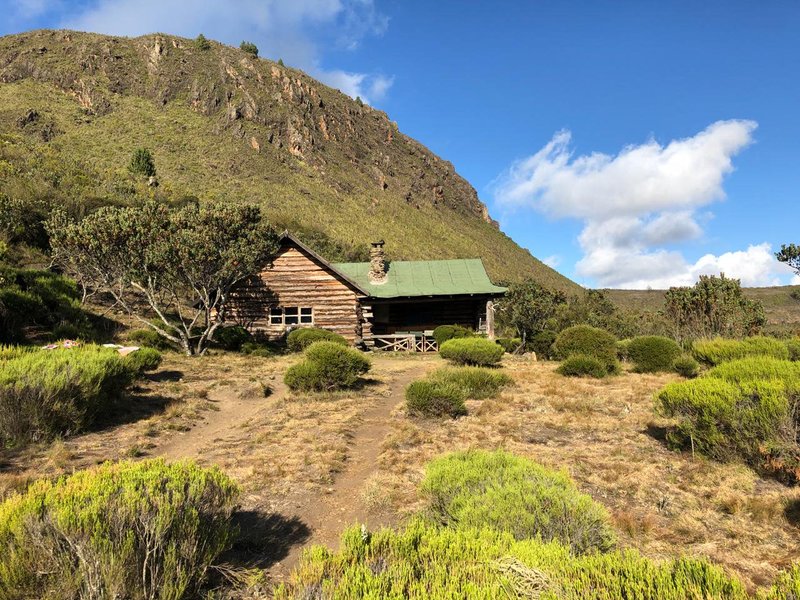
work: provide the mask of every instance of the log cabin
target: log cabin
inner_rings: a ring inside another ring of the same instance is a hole
[[[339,333],[352,344],[376,349],[435,350],[431,334],[438,325],[458,324],[494,336],[493,302],[505,293],[505,288],[493,285],[480,259],[386,262],[383,241],[372,243],[369,262],[330,263],[286,231],[281,237],[279,250],[270,265],[235,289],[229,301],[228,319],[246,328],[254,334],[274,340],[282,338],[292,329],[299,327],[319,327]]]

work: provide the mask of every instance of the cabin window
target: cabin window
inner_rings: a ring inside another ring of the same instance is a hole
[[[286,325],[309,324],[313,324],[313,308],[309,307],[273,307],[270,311],[270,325]]]

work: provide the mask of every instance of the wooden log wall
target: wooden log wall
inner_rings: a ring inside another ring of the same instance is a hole
[[[369,334],[369,323],[363,323],[360,314],[358,294],[326,267],[294,246],[286,246],[280,250],[272,265],[256,277],[239,287],[231,297],[231,319],[253,332],[274,339],[282,337],[288,329],[311,324],[283,325],[270,324],[270,307],[311,307],[313,311],[313,325],[339,333],[351,343]]]

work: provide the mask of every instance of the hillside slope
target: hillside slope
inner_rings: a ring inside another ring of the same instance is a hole
[[[28,152],[49,164],[71,164],[71,177],[88,179],[88,196],[112,195],[126,186],[126,166],[135,147],[147,147],[154,153],[161,193],[230,202],[259,202],[276,224],[319,229],[337,242],[358,246],[382,237],[393,259],[481,257],[495,281],[533,277],[547,285],[575,293],[579,287],[530,255],[496,228],[472,186],[456,173],[452,165],[401,133],[387,115],[324,85],[297,70],[212,42],[210,49],[200,49],[190,40],[158,33],[133,39],[65,31],[38,31],[0,38],[0,133],[8,144],[23,141]],[[0,158],[19,174],[19,152],[6,149]]]

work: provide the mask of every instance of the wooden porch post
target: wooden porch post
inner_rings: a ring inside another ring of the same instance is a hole
[[[492,300],[488,300],[486,304],[486,321],[487,335],[490,340],[495,340],[494,317],[494,306]]]

